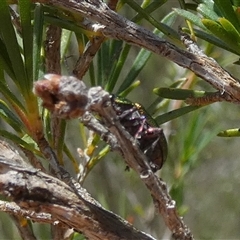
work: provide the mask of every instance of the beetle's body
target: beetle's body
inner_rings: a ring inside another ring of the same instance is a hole
[[[139,141],[139,147],[147,157],[150,164],[151,168],[154,172],[160,169],[165,161],[167,157],[167,143],[162,129],[158,127],[154,120],[149,115],[141,105],[137,103],[133,103],[123,98],[115,97],[113,94],[111,97],[112,101],[112,105],[116,113],[119,118],[120,122],[129,133]]]

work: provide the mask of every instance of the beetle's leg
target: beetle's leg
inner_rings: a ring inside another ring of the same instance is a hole
[[[142,133],[144,129],[144,125],[146,122],[146,118],[145,117],[139,120],[141,120],[142,121],[140,126],[134,137],[136,139],[140,139],[142,137]]]
[[[120,120],[121,120],[130,115],[138,110],[136,107],[131,107],[133,108],[124,111],[118,116]]]

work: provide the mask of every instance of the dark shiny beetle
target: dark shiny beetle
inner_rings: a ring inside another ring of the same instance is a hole
[[[167,142],[162,129],[158,127],[154,120],[149,115],[141,105],[137,103],[133,103],[123,98],[117,97],[111,94],[112,105],[116,113],[119,118],[120,122],[129,133],[139,141],[139,147],[147,157],[151,167],[153,172],[155,172],[161,168],[167,157]]]

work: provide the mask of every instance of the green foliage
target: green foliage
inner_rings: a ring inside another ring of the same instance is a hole
[[[200,14],[197,15],[185,9],[175,9],[175,12],[186,19],[194,25],[198,27],[198,29],[194,29],[194,34],[198,37],[235,54],[240,55],[239,47],[240,43],[240,25],[239,12],[237,7],[232,5],[230,1],[212,0],[206,1],[202,0],[195,10]],[[186,33],[190,30],[185,29]]]
[[[11,19],[8,5],[7,5],[6,1],[2,1],[0,9],[1,20],[0,27],[0,34],[1,38],[0,45],[0,55],[1,61],[0,71],[6,73],[11,79],[13,81],[16,88],[10,88],[9,82],[5,79],[4,75],[1,76],[0,83],[1,87],[0,91],[5,98],[2,102],[1,108],[2,116],[8,116],[3,119],[14,129],[16,130],[20,138],[23,133],[28,134],[33,138],[42,128],[41,122],[39,120],[38,106],[36,97],[32,94],[33,78],[33,38],[31,22],[31,3],[27,1],[21,1],[21,4],[19,5],[21,25],[21,35],[22,39],[19,38],[13,25]],[[7,136],[12,140],[17,140],[11,134]],[[18,122],[21,129],[16,129],[16,123]],[[14,91],[19,92],[16,96]],[[34,121],[34,125],[30,124]],[[8,101],[8,104],[4,101]],[[8,110],[5,106],[8,106]]]
[[[223,137],[239,137],[240,135],[240,129],[238,128],[234,128],[236,129],[230,129],[222,131],[218,133],[218,136]]]
[[[6,1],[0,1],[0,92],[2,96],[0,103],[0,118],[11,130],[1,127],[0,135],[21,147],[32,152],[42,161],[42,154],[39,150],[37,144],[39,132],[43,132],[52,147],[57,143],[56,151],[60,164],[66,164],[74,172],[75,178],[79,172],[81,164],[76,156],[74,147],[75,137],[80,143],[76,146],[81,146],[84,160],[88,160],[86,166],[86,180],[97,172],[99,167],[102,171],[109,168],[109,172],[114,174],[123,181],[129,180],[137,187],[133,190],[129,182],[131,194],[135,193],[134,197],[128,197],[127,190],[122,191],[122,186],[116,186],[110,200],[103,194],[99,193],[98,176],[94,179],[97,185],[95,194],[110,208],[111,201],[115,201],[117,211],[126,217],[132,215],[136,218],[140,215],[144,215],[146,207],[141,207],[141,201],[150,206],[150,200],[146,198],[139,200],[144,194],[131,173],[127,174],[123,171],[125,166],[110,160],[111,156],[109,146],[101,142],[100,137],[90,133],[78,122],[73,122],[74,138],[68,141],[68,129],[69,123],[62,121],[59,125],[58,139],[54,136],[51,126],[53,120],[48,112],[42,109],[37,99],[32,92],[33,82],[43,76],[45,70],[44,66],[45,56],[43,52],[46,28],[50,23],[63,29],[61,37],[61,63],[63,69],[67,69],[65,57],[71,54],[70,48],[74,46],[74,54],[78,52],[82,53],[87,44],[97,34],[85,29],[82,25],[83,18],[70,12],[57,9],[47,5],[34,4],[29,1],[19,1],[20,30],[11,22],[11,13]],[[177,79],[181,77],[191,76],[187,70],[176,77],[177,67],[165,62],[160,63],[155,71],[151,65],[152,53],[144,49],[137,49],[121,41],[106,38],[90,66],[84,80],[91,86],[100,85],[110,92],[125,97],[136,99],[142,104],[159,125],[166,123],[170,126],[169,147],[169,155],[166,165],[171,169],[167,175],[163,167],[162,173],[171,184],[171,193],[178,205],[180,214],[186,214],[188,208],[185,204],[185,187],[187,177],[195,168],[201,164],[200,157],[203,151],[219,130],[219,126],[207,129],[208,116],[212,114],[211,106],[190,106],[183,102],[189,98],[203,98],[212,95],[212,90],[202,84],[193,77],[187,85],[187,80]],[[206,0],[196,1],[190,4],[180,0],[180,8],[176,4],[173,11],[168,9],[163,18],[153,14],[164,12],[167,3],[174,4],[166,0],[142,1],[141,7],[137,1],[125,0],[119,2],[117,9],[123,11],[133,10],[132,22],[147,24],[158,37],[166,37],[176,44],[180,44],[178,32],[173,27],[179,17],[184,18],[192,27],[183,30],[206,41],[201,46],[207,50],[211,44],[240,56],[240,30],[239,1],[219,1]],[[141,86],[151,81],[154,85],[153,93],[144,90],[144,95],[151,96],[156,99],[143,104],[140,93]],[[228,137],[240,135],[238,128],[220,132],[219,136]],[[159,82],[159,71],[166,73],[165,81]],[[84,239],[79,234],[75,234],[73,239]],[[107,156],[109,160],[97,164]],[[174,129],[177,133],[176,137],[171,136]],[[177,107],[173,107],[173,100],[175,100]],[[129,203],[134,199],[133,208]],[[105,188],[111,188],[110,182]],[[119,193],[115,200],[116,191]],[[100,164],[107,164],[101,168]],[[113,182],[113,175],[109,177]]]

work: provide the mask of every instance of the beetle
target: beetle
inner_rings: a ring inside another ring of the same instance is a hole
[[[167,155],[167,142],[164,134],[162,128],[158,127],[157,123],[154,120],[139,103],[134,103],[124,98],[120,97],[116,97],[114,94],[110,96],[113,108],[118,116],[119,120],[122,125],[131,136],[138,140],[140,149],[146,156],[149,162],[151,168],[153,172],[155,172],[162,168],[163,163],[166,161]]]

